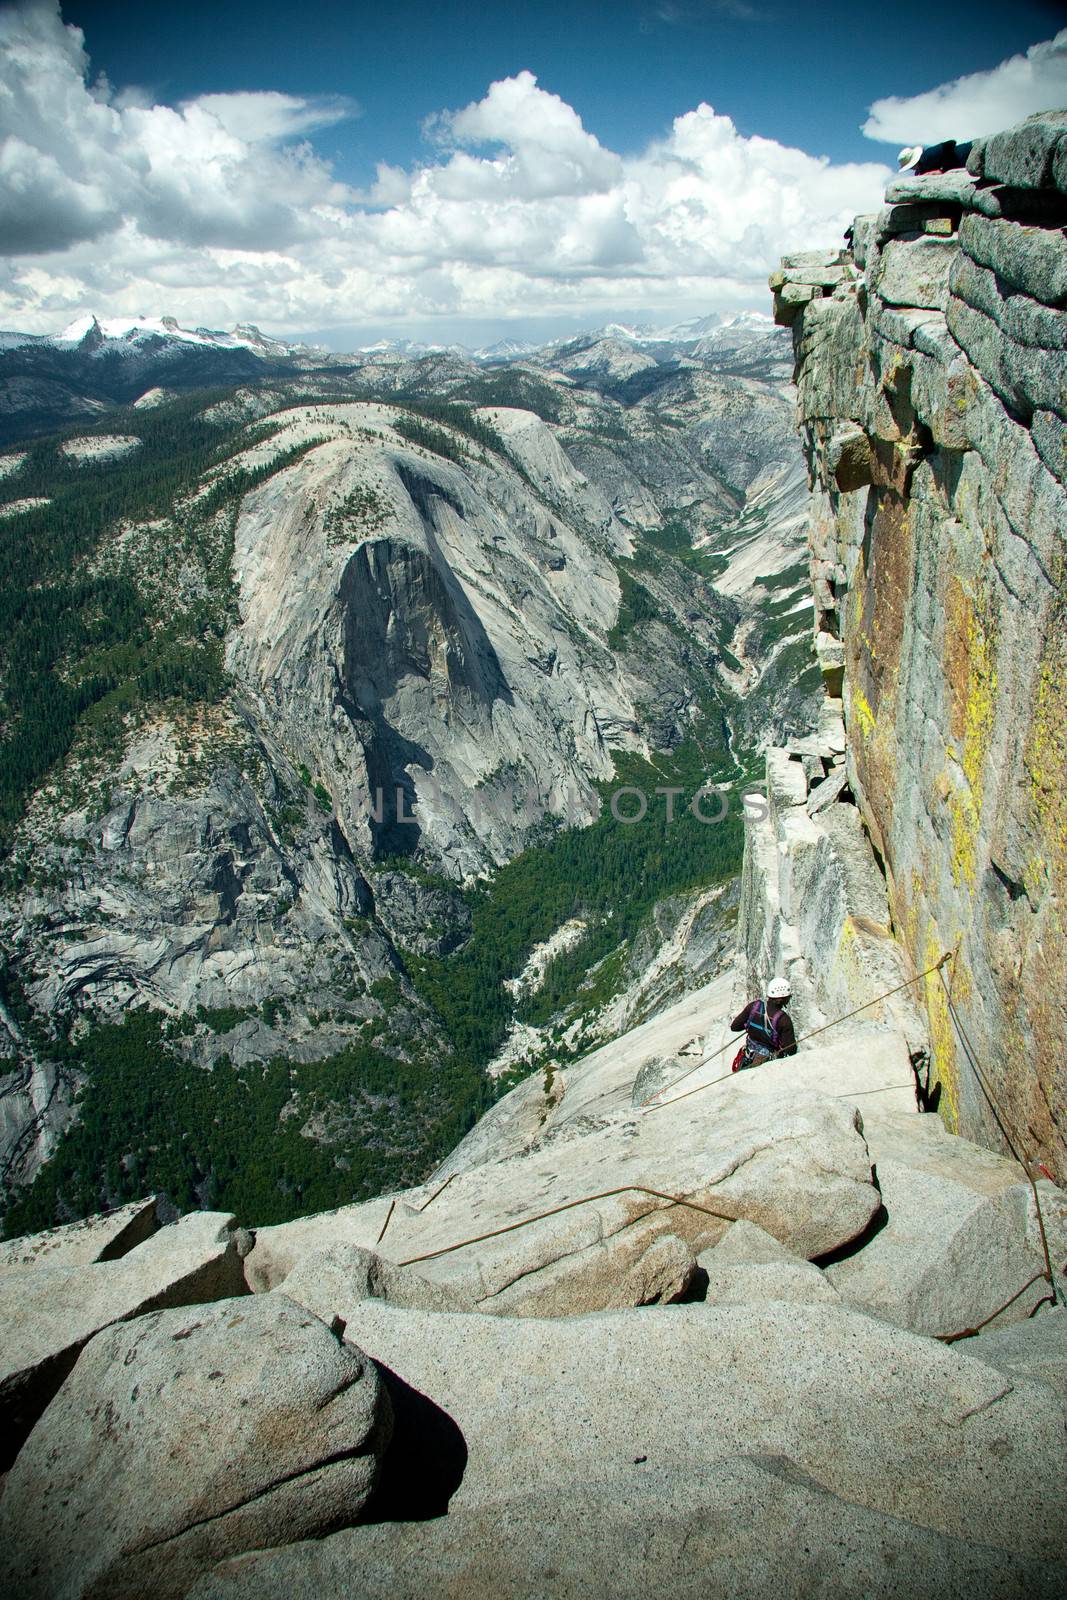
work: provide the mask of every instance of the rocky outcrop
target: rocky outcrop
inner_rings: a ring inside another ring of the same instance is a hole
[[[1031,1379],[1047,1384],[1067,1402],[1067,1309],[1062,1306],[1022,1323],[984,1333],[977,1339],[965,1341],[960,1347],[963,1352],[972,1355],[1012,1377]]]
[[[401,1196],[260,1230],[246,1264],[249,1282],[257,1290],[288,1284],[288,1274],[321,1245],[342,1241],[375,1250],[388,1261],[412,1266],[481,1311],[501,1315],[564,1315],[680,1298],[693,1281],[696,1257],[738,1216],[756,1222],[805,1258],[823,1255],[864,1234],[880,1206],[855,1105],[792,1089],[783,1078],[773,1105],[740,1078],[718,1084],[711,1113],[694,1117],[692,1102],[634,1107],[630,1102],[631,1072],[617,1069],[616,1088],[626,1084],[626,1100],[601,1083],[598,1100],[581,1102],[581,1067],[567,1075],[561,1099],[512,1154],[488,1151],[484,1160]],[[683,1196],[697,1207],[669,1206],[655,1196]],[[305,1292],[304,1302],[321,1315],[324,1301]]]
[[[37,1266],[68,1267],[113,1260],[126,1254],[153,1234],[159,1226],[156,1198],[117,1207],[114,1211],[0,1244],[0,1276]]]
[[[816,1479],[773,1457],[731,1457],[666,1486],[636,1476],[625,1487],[625,1498],[606,1498],[598,1485],[577,1485],[568,1491],[566,1515],[560,1515],[560,1495],[553,1489],[424,1522],[387,1523],[353,1530],[320,1543],[257,1553],[222,1565],[190,1590],[190,1600],[286,1600],[308,1584],[321,1600],[348,1600],[355,1571],[365,1600],[419,1600],[436,1590],[481,1600],[525,1600],[532,1593],[564,1600],[645,1600],[650,1592],[690,1600],[706,1600],[708,1593],[758,1600],[770,1591],[792,1600],[818,1594],[829,1600],[899,1600],[971,1600],[972,1595],[1023,1592],[1034,1600],[1058,1600],[1064,1564],[1011,1556],[990,1545],[946,1537],[889,1514],[868,1511],[828,1492]]]
[[[1007,1380],[989,1365],[853,1312],[827,1306],[672,1307],[546,1323],[408,1312],[367,1301],[346,1332],[395,1375],[457,1423],[467,1455],[458,1486],[447,1456],[432,1463],[451,1491],[447,1516],[413,1527],[388,1523],[226,1564],[193,1592],[200,1597],[349,1592],[355,1573],[370,1594],[432,1592],[448,1583],[473,1594],[639,1595],[640,1582],[678,1576],[680,1593],[696,1596],[724,1588],[749,1598],[772,1587],[785,1594],[966,1594],[968,1581],[1002,1593],[1025,1581],[1051,1596],[1067,1555],[1059,1476],[1067,1466],[1061,1411],[1042,1384]],[[1026,1437],[1028,1470],[1018,1472],[1012,1441]],[[565,1568],[546,1562],[546,1543]]]
[[[1004,1306],[1001,1322],[1020,1321],[1047,1299],[1049,1289],[1034,1194],[1020,1166],[946,1132],[937,1117],[883,1119],[866,1132],[884,1210],[884,1224],[859,1252],[827,1267],[829,1281],[845,1301],[913,1331],[939,1336],[957,1333],[991,1318]],[[1045,1179],[1036,1186],[1051,1257],[1056,1267],[1067,1261],[1067,1196]],[[1067,1278],[1058,1275],[1061,1295]]]
[[[374,1488],[392,1421],[388,1398],[378,1370],[337,1332],[279,1295],[150,1314],[96,1335],[37,1427],[5,1484],[1,1517],[7,1592],[33,1600],[71,1600],[104,1593],[115,1600],[138,1600],[148,1592],[165,1600],[179,1600],[196,1576],[227,1556],[260,1546],[324,1535],[355,1520]]]
[[[0,1517],[12,1551],[9,1587],[29,1595],[166,1595],[433,1594],[458,1585],[468,1594],[638,1595],[660,1581],[695,1599],[717,1585],[752,1600],[765,1592],[934,1596],[1024,1591],[1053,1599],[1067,1578],[1062,1314],[1034,1284],[1035,1227],[1015,1163],[954,1136],[918,1108],[906,1037],[892,1019],[854,1020],[777,1065],[733,1075],[728,1025],[746,977],[739,968],[565,1069],[551,1096],[535,1077],[501,1100],[427,1186],[260,1231],[243,1264],[256,1295],[233,1299],[217,1270],[162,1292],[194,1290],[197,1304],[159,1312],[159,1256],[175,1263],[183,1230],[217,1230],[219,1219],[184,1218],[112,1262],[25,1267],[0,1281],[4,1348],[58,1349],[57,1314],[93,1333],[29,1433],[9,1477]],[[1043,1210],[1056,1260],[1067,1247],[1063,1194],[1044,1183]],[[634,1190],[588,1199],[636,1183],[709,1206],[713,1216]],[[991,1331],[951,1342],[988,1318]]]
[[[873,854],[848,780],[847,743],[838,700],[829,698],[819,728],[784,749],[770,749],[766,762],[766,807],[761,815],[753,814],[747,823],[738,932],[747,967],[749,994],[758,993],[774,973],[787,976],[795,994],[791,1012],[799,1035],[806,1035],[859,1013],[865,1026],[907,1042],[907,1054],[917,1061],[925,1055],[929,1036],[909,983],[915,978],[905,951],[894,937],[886,883]],[[906,1059],[896,1081],[907,1080]],[[819,1048],[836,1041],[829,1031]]]
[[[244,1291],[241,1252],[249,1243],[234,1231],[235,1218],[214,1213],[194,1213],[147,1239],[120,1259],[85,1265],[58,1265],[0,1274],[0,1323],[5,1331],[0,1353],[0,1415],[4,1423],[3,1463],[9,1462],[74,1365],[82,1348],[99,1330],[159,1308],[188,1305]]]
[[[304,1253],[284,1280],[284,1293],[306,1308],[329,1304],[343,1317],[342,1306],[353,1306],[368,1297],[411,1309],[438,1311],[467,1311],[474,1308],[445,1285],[433,1282],[410,1268],[400,1268],[370,1250],[342,1241],[327,1244]]]
[[[1015,1148],[1062,1179],[1067,1153],[1065,1054],[1059,1000],[1066,981],[1063,708],[1067,695],[1064,649],[1065,407],[1067,271],[1067,114],[1045,114],[974,147],[967,170],[894,181],[882,212],[855,221],[854,252],[788,259],[773,281],[778,319],[794,327],[800,428],[812,481],[811,546],[817,646],[830,696],[841,696],[848,735],[847,786],[885,881],[881,928],[892,933],[913,976],[951,951],[952,964],[917,985],[928,1032],[931,1090],[951,1127],[999,1149],[1007,1131]]]

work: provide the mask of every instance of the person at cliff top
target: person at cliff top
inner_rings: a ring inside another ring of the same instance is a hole
[[[785,978],[776,978],[769,985],[765,999],[759,998],[743,1008],[731,1024],[731,1032],[745,1032],[746,1038],[733,1063],[733,1071],[743,1070],[776,1058],[793,1055],[797,1048],[794,1026],[787,1010],[791,997],[791,986]]]
[[[910,172],[915,175],[947,171],[965,167],[973,142],[958,143],[952,139],[928,146],[906,147],[899,152],[898,163],[901,172]]]

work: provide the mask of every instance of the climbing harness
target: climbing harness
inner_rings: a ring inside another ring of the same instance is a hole
[[[745,1036],[743,1046],[732,1064],[731,1071],[743,1070],[776,1056],[782,1048],[777,1027],[777,1018],[772,1018],[768,1013],[766,1002],[760,997],[748,1009],[745,1022]]]

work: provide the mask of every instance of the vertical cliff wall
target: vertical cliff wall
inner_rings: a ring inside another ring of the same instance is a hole
[[[1067,729],[1064,551],[1067,526],[1067,113],[1050,113],[974,146],[966,170],[894,180],[881,213],[856,219],[851,251],[787,258],[772,279],[778,321],[793,326],[800,428],[812,485],[811,546],[817,648],[829,695],[841,699],[847,733],[846,778],[886,885],[891,930],[916,973],[952,949],[951,997],[1007,1127],[1022,1152],[1063,1178],[1067,1168]],[[948,1010],[943,985],[935,974],[917,986],[926,1014],[933,1079],[949,1126],[995,1147],[1003,1141]]]

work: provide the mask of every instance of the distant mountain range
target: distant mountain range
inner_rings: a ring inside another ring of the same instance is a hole
[[[714,314],[661,328],[612,322],[600,328],[540,343],[505,339],[475,349],[459,343],[428,343],[406,339],[382,340],[356,346],[348,353],[333,352],[320,345],[286,341],[266,335],[255,324],[237,324],[231,331],[183,327],[173,316],[100,318],[91,313],[78,317],[57,334],[39,335],[0,331],[0,353],[35,348],[77,351],[90,355],[159,353],[161,343],[226,351],[245,350],[264,359],[308,358],[318,361],[345,361],[353,355],[413,356],[448,353],[483,362],[509,362],[547,350],[610,339],[638,345],[657,346],[695,344],[709,338],[745,342],[773,331],[772,317],[762,313],[746,311],[727,316]]]
[[[628,405],[693,361],[763,381],[788,379],[791,369],[790,336],[763,313],[741,312],[727,317],[716,314],[661,328],[610,323],[601,328],[540,344],[505,339],[472,351],[461,345],[433,345],[410,340],[381,340],[344,353],[270,337],[252,324],[239,324],[229,331],[183,327],[173,316],[102,318],[86,313],[55,334],[0,333],[0,446],[95,421],[113,408],[137,403],[147,393],[160,390],[168,394],[211,388],[272,385],[298,379],[315,392],[335,389],[337,384],[437,391],[448,378],[467,383],[479,370],[510,379],[526,371],[555,374],[556,381],[584,387],[610,385],[616,398]]]

